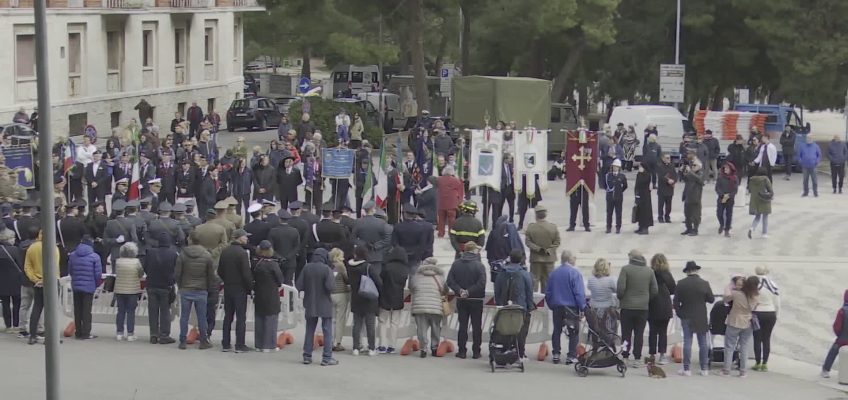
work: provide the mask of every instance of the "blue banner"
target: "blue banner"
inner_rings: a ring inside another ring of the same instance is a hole
[[[322,176],[325,178],[348,178],[352,175],[354,160],[354,149],[334,148],[323,148],[321,160],[322,164]]]
[[[32,149],[30,145],[25,145],[21,146],[13,146],[3,147],[3,154],[5,158],[5,164],[10,170],[14,170],[17,174],[18,178],[18,184],[27,189],[31,189],[35,187],[33,167],[33,160]]]

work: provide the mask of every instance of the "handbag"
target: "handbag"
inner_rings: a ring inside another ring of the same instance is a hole
[[[370,264],[366,268],[366,273],[361,277],[358,291],[358,295],[369,300],[375,300],[379,298],[379,292],[377,288],[375,283],[369,274],[370,268]]]
[[[442,290],[442,286],[438,280],[434,275],[433,278],[440,293],[440,298],[442,313],[445,317],[453,313],[453,309],[450,302],[447,297]]]
[[[632,212],[631,223],[637,223],[638,221],[638,213],[639,209],[638,204],[635,204],[632,209]]]
[[[759,198],[764,201],[768,202],[772,201],[774,195],[775,194],[767,189],[769,188],[763,188],[758,194]]]
[[[114,290],[116,280],[116,276],[114,275],[108,275],[104,278],[103,283],[103,289],[101,289],[105,292],[113,292]]]

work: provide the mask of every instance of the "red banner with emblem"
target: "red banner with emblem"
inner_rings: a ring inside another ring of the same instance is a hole
[[[566,184],[567,194],[571,194],[581,186],[586,188],[590,193],[594,194],[597,179],[598,163],[598,137],[597,132],[592,132],[585,130],[569,131],[566,135],[566,141],[565,158],[564,162],[566,174]]]

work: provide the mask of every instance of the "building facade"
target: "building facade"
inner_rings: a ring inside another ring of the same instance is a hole
[[[99,136],[108,136],[113,128],[140,116],[136,107],[143,98],[152,107],[155,122],[163,128],[168,126],[176,111],[184,111],[195,101],[206,113],[211,106],[222,114],[232,100],[241,96],[243,89],[243,12],[264,10],[253,0],[47,0],[48,55],[52,112],[52,131],[59,136],[80,136],[88,124],[95,126]],[[29,114],[37,105],[35,43],[32,0],[0,0],[0,45],[6,49],[0,53],[0,124],[11,122],[13,114],[23,107]]]

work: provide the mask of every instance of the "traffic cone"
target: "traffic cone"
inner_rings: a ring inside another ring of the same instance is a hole
[[[291,333],[287,331],[285,333],[284,331],[285,339],[285,344],[288,345],[294,344],[295,340],[294,336]]]
[[[586,348],[584,344],[580,343],[577,345],[576,352],[577,357],[581,357],[582,355],[586,353]]]
[[[324,340],[323,335],[316,335],[313,339],[313,347],[316,348],[322,347],[324,344]]]
[[[682,347],[680,344],[676,344],[672,346],[671,357],[672,361],[676,363],[681,363],[683,360]]]
[[[195,343],[197,340],[199,336],[199,332],[197,328],[196,327],[192,327],[188,334],[186,339],[186,343],[190,345]]]
[[[74,335],[75,331],[75,322],[71,321],[66,327],[63,332],[64,337],[70,337]]]
[[[537,358],[538,361],[545,361],[549,351],[548,347],[546,342],[543,342],[539,347]]]
[[[280,349],[284,348],[286,344],[286,334],[285,332],[281,332],[278,336],[276,343],[276,347]]]
[[[436,353],[436,357],[442,357],[447,354],[450,353],[454,352],[454,344],[451,342],[447,340],[442,340],[444,341],[440,342],[437,348]]]
[[[414,347],[417,347],[417,342],[412,338],[408,338],[404,343],[400,351],[400,355],[405,356],[409,355],[410,354],[414,351],[415,351]]]

